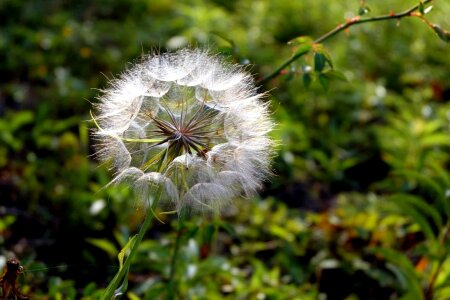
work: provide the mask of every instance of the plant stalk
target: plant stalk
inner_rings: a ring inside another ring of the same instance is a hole
[[[126,280],[125,276],[127,276],[129,271],[130,265],[144,236],[151,224],[153,219],[155,218],[154,211],[161,196],[162,190],[161,188],[158,188],[152,205],[149,205],[145,218],[138,233],[134,236],[134,240],[132,242],[128,256],[127,255],[123,264],[110,283],[101,297],[100,300],[110,300],[122,295],[124,291],[118,290],[120,284],[124,284]]]
[[[178,290],[176,278],[175,279],[176,273],[176,269],[179,251],[181,243],[183,233],[185,228],[184,227],[183,216],[180,216],[179,220],[177,233],[174,248],[173,254],[171,260],[168,288],[168,295],[167,300],[174,300],[176,295],[177,290]]]

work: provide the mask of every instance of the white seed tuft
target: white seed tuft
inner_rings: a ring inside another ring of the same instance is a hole
[[[273,142],[268,136],[274,125],[269,116],[268,107],[261,99],[263,95],[257,93],[251,77],[238,66],[230,64],[206,51],[185,49],[174,53],[149,55],[117,79],[113,80],[109,88],[103,91],[96,108],[95,120],[97,125],[94,135],[97,141],[97,157],[103,161],[112,161],[115,176],[111,183],[128,181],[145,200],[152,200],[151,194],[155,187],[162,187],[164,201],[178,211],[188,207],[191,211],[219,211],[237,197],[254,195],[269,174],[270,161],[273,154]]]

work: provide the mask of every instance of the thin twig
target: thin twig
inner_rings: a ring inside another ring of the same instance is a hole
[[[369,18],[362,19],[358,16],[351,19],[344,23],[340,24],[332,30],[326,33],[317,39],[312,43],[316,44],[320,43],[330,38],[340,32],[352,26],[365,23],[381,21],[393,19],[401,19],[401,18],[414,16],[412,13],[419,9],[420,3],[400,13],[392,13],[385,15],[377,16]],[[281,72],[284,69],[295,61],[299,58],[305,55],[308,52],[301,52],[289,58],[276,69],[271,73],[267,75],[257,82],[259,85],[263,85],[273,78],[277,77]],[[421,3],[424,5],[429,3],[434,0],[426,0]]]

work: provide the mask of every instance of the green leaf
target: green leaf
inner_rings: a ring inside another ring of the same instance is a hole
[[[116,239],[120,246],[125,245],[127,242],[128,235],[126,234],[125,234],[119,230],[117,230],[117,229],[113,231],[113,234],[115,238]]]
[[[425,6],[423,2],[421,1],[420,0],[418,9],[419,11],[422,15],[425,14],[424,9],[425,11]]]
[[[119,253],[118,255],[119,265],[119,270],[118,272],[105,290],[101,298],[99,298],[103,300],[110,299],[115,299],[111,298],[118,293],[122,293],[126,290],[128,285],[128,281],[127,276],[128,276],[129,264],[127,260],[127,266],[128,267],[124,268],[124,259],[127,254],[128,250],[132,251],[137,235],[136,235],[129,239],[127,243]]]
[[[294,57],[298,57],[302,56],[306,54],[312,49],[312,45],[306,44],[302,45],[300,45],[296,50],[293,55]]]
[[[405,289],[406,294],[403,299],[410,299],[423,300],[424,298],[423,292],[420,283],[419,279],[417,275],[414,267],[406,255],[395,250],[386,248],[379,247],[375,247],[368,250],[373,254],[382,256],[393,265],[398,267],[397,272],[395,272],[397,276],[401,274],[402,276],[398,279],[402,282],[403,281],[406,286]]]
[[[316,72],[320,72],[324,69],[326,60],[325,55],[321,54],[323,53],[315,52],[314,55],[314,67]]]
[[[108,240],[102,239],[87,238],[86,241],[91,244],[103,250],[107,253],[112,257],[113,257],[117,254],[117,250],[115,246],[110,242]]]
[[[134,236],[128,240],[127,244],[123,247],[118,255],[119,265],[119,269],[122,269],[123,265],[123,262],[128,250],[133,247],[134,242],[136,237],[136,235]]]
[[[436,175],[436,179],[440,180],[440,185],[450,187],[450,174],[445,166],[446,165],[442,165],[435,161],[429,163],[429,166]],[[443,196],[448,197],[445,191]]]
[[[448,134],[440,133],[438,134],[428,135],[421,139],[421,145],[424,147],[443,146],[449,146],[450,148],[450,137]]]
[[[303,83],[303,85],[307,88],[309,88],[311,84],[312,80],[312,78],[311,74],[307,73],[303,73],[302,77]]]
[[[92,294],[92,292],[93,294],[96,288],[96,284],[94,282],[90,282],[83,290],[83,296],[88,296]]]
[[[186,230],[186,232],[187,233],[183,234],[183,238],[188,239],[195,237],[195,236],[199,230],[199,227],[197,226],[190,226],[182,225],[183,228],[178,229],[181,230]]]
[[[414,208],[409,205],[405,203],[400,203],[402,204],[398,204],[403,214],[408,216],[411,219],[419,226],[422,233],[423,233],[427,240],[434,242],[436,241],[436,237],[430,224],[423,215]]]
[[[232,53],[236,52],[237,49],[236,44],[233,39],[228,36],[227,33],[225,33],[213,30],[213,31],[210,32],[211,34],[216,36],[228,43],[231,47],[232,51]]]
[[[400,170],[392,172],[395,175],[402,176],[406,178],[409,178],[415,180],[423,187],[428,191],[435,196],[439,198],[444,198],[444,191],[438,183],[430,177],[416,171],[410,170]]]
[[[132,292],[127,292],[127,295],[128,299],[133,300],[140,300],[141,298]]]
[[[272,224],[274,225],[269,226],[269,230],[271,234],[289,242],[293,242],[295,238],[295,235],[287,230],[285,227],[276,225],[277,224]]]
[[[427,203],[422,199],[411,195],[401,194],[397,194],[387,198],[392,201],[393,201],[400,210],[401,213],[409,217],[417,224],[418,224],[424,234],[428,240],[432,241],[436,241],[436,235],[433,230],[433,227],[428,220],[428,217],[433,220],[433,221],[438,228],[442,228],[443,224],[442,219],[438,211],[432,206]]]
[[[203,230],[203,243],[209,244],[213,242],[213,239],[216,234],[217,230],[217,228],[216,224],[208,224]]]
[[[322,44],[316,44],[314,48],[315,53],[317,53],[323,56],[324,61],[324,65],[326,62],[333,70],[333,65],[332,61],[331,56]]]
[[[4,231],[5,230],[12,224],[16,221],[16,217],[12,215],[6,215],[0,219],[0,232]]]
[[[445,41],[446,42],[450,42],[450,32],[443,29],[438,25],[433,23],[432,28],[441,40]]]
[[[337,79],[343,81],[348,81],[344,73],[341,72],[333,69],[329,70],[328,70],[322,73],[325,76],[331,79]]]
[[[423,199],[422,198],[411,195],[403,194],[397,194],[392,196],[388,198],[395,201],[402,201],[407,203],[417,208],[418,210],[432,218],[435,224],[438,228],[443,228],[444,224],[440,213],[436,208],[428,203]]]
[[[308,36],[299,36],[301,37],[297,37],[287,42],[287,44],[292,46],[305,45],[303,44],[309,45],[311,46],[314,42],[312,38]]]
[[[328,77],[323,74],[319,74],[318,78],[320,83],[325,90],[328,90],[329,88],[329,81]]]
[[[220,228],[224,229],[229,235],[235,238],[238,238],[238,235],[236,231],[232,225],[226,222],[222,222],[219,224]]]
[[[365,15],[370,12],[370,8],[368,6],[364,5],[362,6],[360,6],[358,10],[358,15],[361,16]]]
[[[401,170],[393,172],[396,175],[403,176],[403,177],[415,180],[417,181],[420,187],[422,187],[432,196],[438,201],[437,204],[440,204],[442,208],[448,217],[450,217],[450,202],[446,198],[445,194],[445,190],[441,187],[437,181],[430,177],[416,171],[410,170]]]
[[[11,131],[14,131],[21,127],[30,123],[34,120],[34,115],[32,111],[22,111],[14,114],[14,116],[10,121],[8,124],[8,128],[9,127]]]
[[[294,46],[295,52],[294,50],[293,57],[297,58],[302,56],[308,53],[312,48],[313,43],[314,43],[312,38],[308,36],[301,36],[289,41],[288,44]]]
[[[319,149],[315,150],[312,150],[311,153],[312,157],[318,161],[320,165],[325,166],[329,163],[330,159],[326,154],[325,152]]]

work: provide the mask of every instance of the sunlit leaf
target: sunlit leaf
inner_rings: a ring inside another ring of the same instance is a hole
[[[116,247],[109,241],[105,239],[99,239],[91,238],[87,238],[86,241],[95,246],[105,251],[109,256],[114,257],[117,253],[118,251]]]
[[[141,300],[141,298],[134,293],[132,292],[127,292],[127,296],[129,300]]]
[[[442,133],[443,134],[438,134],[428,135],[421,139],[421,145],[424,147],[443,146],[447,146],[450,147],[450,135]]]
[[[308,53],[312,48],[312,46],[307,44],[303,44],[305,45],[300,45],[296,50],[293,55],[295,57],[299,57],[304,55]]]
[[[312,45],[313,43],[313,39],[309,36],[299,36],[287,42],[288,45],[296,46],[301,45]]]
[[[14,118],[12,118],[8,124],[9,130],[14,131],[23,126],[30,123],[34,120],[34,115],[32,111],[20,111],[15,114],[14,113]]]
[[[124,260],[127,253],[131,248],[134,243],[134,241],[136,237],[136,235],[134,236],[128,240],[127,244],[122,248],[118,255],[119,265],[120,270],[123,266]]]
[[[428,6],[426,9],[423,10],[423,14],[427,14],[433,9],[433,5]]]
[[[12,215],[8,215],[3,217],[0,220],[0,232],[4,231],[5,230],[12,224],[16,221],[16,217]]]

